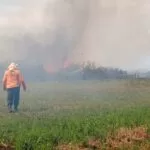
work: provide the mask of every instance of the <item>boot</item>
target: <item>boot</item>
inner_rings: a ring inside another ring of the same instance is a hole
[[[11,113],[14,111],[12,111],[12,107],[10,106],[8,106],[8,110],[10,114]]]
[[[18,107],[14,107],[14,112],[18,112]]]

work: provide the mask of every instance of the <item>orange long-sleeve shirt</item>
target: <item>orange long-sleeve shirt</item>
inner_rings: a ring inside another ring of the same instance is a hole
[[[20,71],[20,70],[15,69],[15,70],[12,71],[8,70],[4,73],[3,80],[2,79],[3,85],[6,89],[11,88],[18,87],[22,85],[25,90],[26,88],[26,86],[22,75]]]

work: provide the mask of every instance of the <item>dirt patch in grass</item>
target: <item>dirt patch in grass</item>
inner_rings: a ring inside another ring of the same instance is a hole
[[[123,150],[121,149],[132,150],[134,149],[139,150],[150,150],[150,143],[149,138],[150,140],[150,136],[148,133],[148,129],[145,127],[136,127],[134,128],[121,128],[112,133],[109,133],[105,140],[101,141],[103,140],[96,138],[90,138],[88,141],[79,143],[80,144],[72,144],[74,143],[64,144],[59,145],[54,149],[59,150]],[[13,145],[11,144],[0,143],[0,150],[15,150],[15,147],[11,146]]]
[[[57,147],[56,146],[56,150],[89,150],[86,148],[80,147],[80,145],[76,145],[71,143],[67,144],[63,144]]]
[[[121,128],[113,135],[111,134],[107,137],[106,142],[106,147],[108,148],[115,149],[124,148],[131,149],[133,147],[138,145],[139,146],[149,138],[150,138],[149,134],[147,132],[147,128],[143,127],[138,127],[130,129],[128,128]]]
[[[112,150],[131,149],[136,148],[142,150],[149,150],[150,148],[150,142],[148,142],[148,139],[150,139],[150,135],[147,132],[147,128],[145,127],[137,127],[135,128],[130,129],[128,128],[121,128],[114,133],[111,133],[106,137],[105,142],[101,142],[101,140],[97,139],[90,139],[88,142],[79,144],[80,145],[76,145],[69,143],[71,144],[65,144],[61,145],[56,148],[58,150],[93,150],[91,149],[100,150],[104,149],[107,150]]]
[[[0,145],[0,150],[15,150],[15,147],[14,146],[10,144],[6,144],[1,142]]]

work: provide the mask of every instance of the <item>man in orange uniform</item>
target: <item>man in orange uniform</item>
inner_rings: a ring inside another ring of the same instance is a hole
[[[18,111],[18,107],[20,98],[20,89],[21,85],[23,86],[23,90],[26,91],[26,85],[24,81],[23,77],[19,69],[18,69],[16,64],[15,63],[11,63],[8,68],[5,72],[3,78],[3,89],[7,91],[7,100],[8,108],[9,112],[12,112],[12,105],[14,105],[14,111]]]

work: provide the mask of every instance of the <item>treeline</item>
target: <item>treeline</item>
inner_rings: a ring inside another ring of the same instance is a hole
[[[77,79],[88,80],[93,80],[97,79],[95,80],[112,79],[121,79],[128,78],[128,74],[127,71],[122,70],[117,68],[111,68],[99,66],[96,66],[94,62],[88,62],[83,64],[77,65],[79,64],[73,64],[69,67],[64,70],[64,74],[63,74],[65,78],[69,80],[70,79],[75,79],[79,78]]]
[[[128,75],[126,71],[116,68],[112,68],[104,67],[100,66],[96,67],[95,63],[88,62],[88,63],[83,66],[83,79],[86,79],[84,80],[89,79],[120,79],[127,78]]]
[[[59,80],[94,80],[113,79],[121,79],[126,78],[128,77],[128,73],[126,71],[116,68],[112,68],[97,66],[92,62],[86,62],[88,63],[80,64],[73,64],[66,68],[63,68],[61,69],[57,72],[52,73],[46,72],[46,71],[43,66],[44,65],[36,64],[20,63],[20,68],[23,73],[26,80],[27,81],[29,82],[34,81],[38,82],[39,81]],[[1,72],[0,73],[0,77],[2,78],[4,72],[7,67],[7,64],[1,64],[0,67]]]

